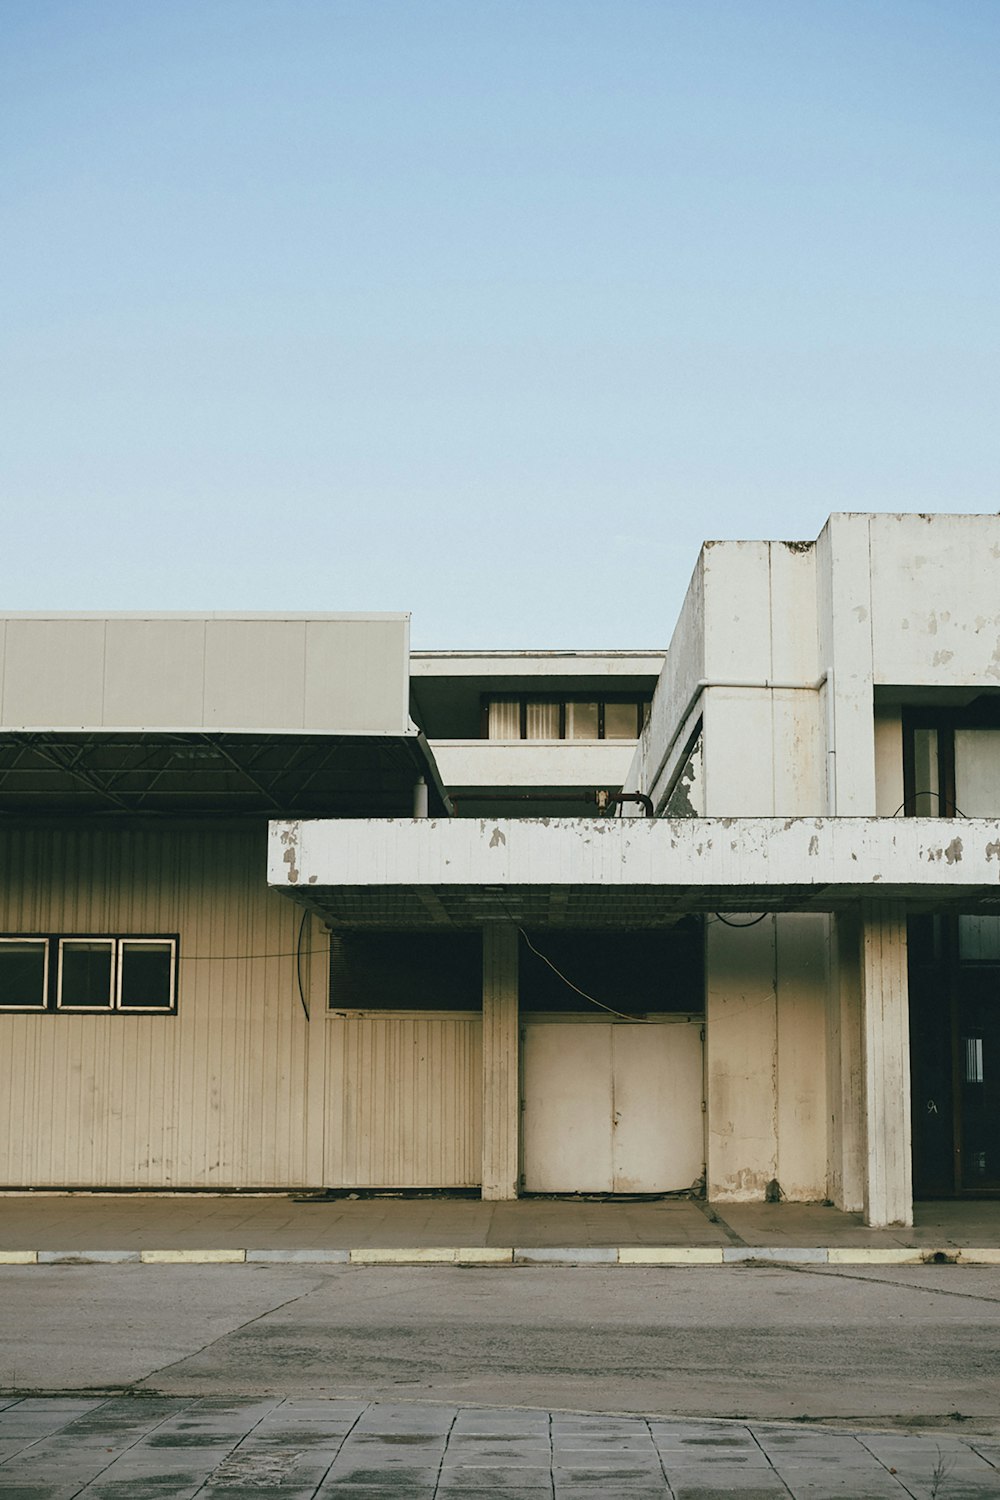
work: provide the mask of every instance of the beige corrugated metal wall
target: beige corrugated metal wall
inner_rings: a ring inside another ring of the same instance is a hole
[[[0,838],[0,931],[20,933],[180,933],[178,1016],[0,1014],[0,1185],[239,1188],[306,1184],[307,1024],[298,999],[294,956],[300,913],[294,905],[266,888],[266,832],[264,824],[244,827],[196,826],[6,830]]]
[[[482,1182],[481,1019],[468,1017],[367,1016],[332,1018],[327,1036],[330,1107],[327,1113],[326,1182],[354,1187],[474,1187]]]

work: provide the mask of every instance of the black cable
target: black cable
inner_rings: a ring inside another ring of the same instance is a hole
[[[716,912],[714,914],[717,920],[730,927],[735,928],[748,928],[758,924],[767,916],[772,914],[767,912],[763,912],[758,916],[747,922],[736,922],[729,920],[720,913]]]
[[[310,914],[308,910],[304,910],[300,924],[296,948],[296,973],[299,997],[307,1023],[311,1020],[310,1014],[305,995],[302,977],[301,961],[302,957],[302,943],[306,922]]]
[[[906,798],[902,804],[898,807],[892,816],[895,817],[900,814],[910,801],[914,801],[919,797],[933,797],[940,801],[948,800],[939,793],[928,790],[916,792]],[[967,818],[966,814],[953,805],[953,814],[958,817]]]

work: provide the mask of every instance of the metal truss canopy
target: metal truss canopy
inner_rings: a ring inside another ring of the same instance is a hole
[[[428,780],[432,807],[441,805],[423,742],[416,737],[200,732],[7,731],[0,734],[0,816],[14,817],[53,814],[249,814],[277,816],[398,816],[412,810],[413,785],[421,774]]]
[[[989,820],[821,818],[817,819],[730,818],[677,820],[595,819],[316,820],[272,822],[269,843],[269,883],[340,929],[473,928],[492,921],[569,928],[646,928],[670,926],[687,913],[837,912],[870,900],[904,901],[910,910],[1000,911],[1000,822]]]

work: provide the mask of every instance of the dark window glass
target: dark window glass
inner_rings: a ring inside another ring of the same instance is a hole
[[[0,1006],[44,1008],[46,1001],[45,987],[47,943],[43,940],[33,941],[0,941]]]
[[[330,1009],[389,1009],[480,1010],[482,1002],[482,947],[479,933],[380,932],[335,934],[331,942]]]
[[[172,1004],[172,972],[173,944],[168,941],[126,941],[121,942],[120,953],[119,1005],[124,1009],[135,1008],[146,1009],[169,1009]]]
[[[114,942],[101,940],[65,940],[61,945],[59,1005],[63,1008],[111,1008]]]
[[[546,929],[528,934],[537,953],[522,940],[520,947],[520,1009],[524,1012],[570,1012],[601,1016],[600,1004],[627,1016],[651,1013],[700,1013],[704,1010],[703,938],[700,918],[684,918],[671,929],[628,932],[601,932]],[[593,1005],[585,996],[601,1003]]]

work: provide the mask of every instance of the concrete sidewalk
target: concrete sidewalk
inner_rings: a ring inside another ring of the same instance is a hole
[[[41,1398],[0,1401],[0,1493],[17,1500],[179,1500],[279,1492],[289,1500],[379,1500],[391,1495],[413,1500],[586,1500],[667,1500],[835,1500],[901,1500],[933,1496],[988,1500],[1000,1493],[1000,1442],[947,1432],[916,1435],[804,1426],[427,1404],[388,1404],[330,1399],[120,1398],[111,1399]]]
[[[253,1257],[364,1259],[364,1252],[425,1252],[492,1251],[481,1260],[520,1258],[520,1252],[591,1253],[580,1258],[637,1263],[641,1252],[673,1252],[671,1259],[716,1263],[746,1258],[749,1251],[768,1252],[759,1258],[893,1260],[906,1250],[949,1260],[964,1249],[968,1258],[1000,1262],[1000,1201],[918,1203],[912,1229],[872,1230],[859,1217],[819,1204],[707,1204],[685,1199],[641,1201],[525,1198],[497,1203],[461,1198],[339,1198],[298,1201],[287,1195],[0,1194],[0,1261],[100,1251],[134,1259],[141,1253],[198,1252],[206,1258],[239,1259]]]

